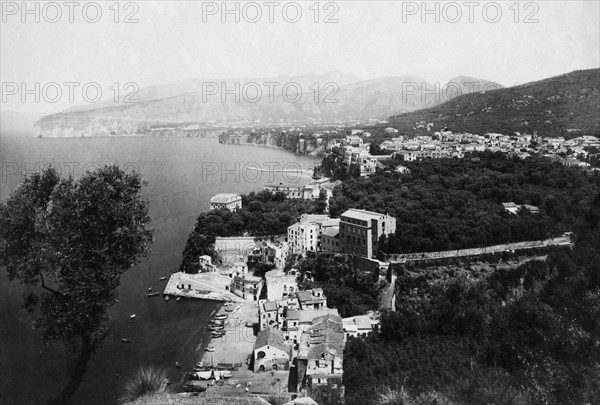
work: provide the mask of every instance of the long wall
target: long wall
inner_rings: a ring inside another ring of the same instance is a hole
[[[385,255],[384,260],[391,263],[401,263],[405,262],[429,260],[464,257],[482,255],[490,253],[499,253],[514,250],[519,250],[548,247],[553,246],[571,246],[573,243],[570,236],[566,234],[562,236],[545,240],[518,242],[491,246],[479,248],[452,250],[448,251],[428,252],[417,253],[391,254]]]

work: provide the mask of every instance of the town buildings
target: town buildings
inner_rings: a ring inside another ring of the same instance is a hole
[[[304,329],[300,338],[296,367],[298,386],[298,391],[305,388],[310,392],[321,386],[331,385],[333,389],[342,387],[343,369],[343,351],[345,343],[345,336],[342,324],[342,320],[339,316],[328,314],[313,319],[310,326]]]
[[[235,211],[242,208],[242,198],[239,194],[227,193],[221,193],[212,197],[210,201],[210,209],[215,210],[225,208],[231,211]]]

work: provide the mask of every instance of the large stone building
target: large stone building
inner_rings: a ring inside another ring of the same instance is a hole
[[[242,208],[242,198],[239,194],[227,193],[221,193],[212,197],[210,201],[210,209],[213,210],[225,208],[231,211],[235,211]]]
[[[340,216],[339,237],[342,253],[348,253],[372,259],[377,255],[378,249],[378,243],[380,236],[395,233],[396,229],[396,219],[388,215],[359,209],[349,209]]]

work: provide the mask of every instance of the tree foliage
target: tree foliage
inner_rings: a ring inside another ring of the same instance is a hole
[[[214,243],[217,236],[225,237],[242,236],[246,235],[261,237],[287,234],[287,228],[294,223],[304,214],[323,214],[327,203],[321,197],[315,200],[293,199],[287,199],[284,193],[272,193],[268,191],[252,192],[247,195],[242,195],[242,208],[234,212],[224,209],[207,211],[200,214],[186,244],[183,254],[183,259],[180,269],[191,274],[199,271],[198,260],[199,255],[207,255],[214,256]]]
[[[436,159],[417,162],[389,161],[389,167],[402,163],[411,169],[411,174],[400,174],[380,171],[368,179],[361,178],[348,180],[335,189],[330,204],[330,214],[335,217],[349,208],[359,208],[389,214],[395,217],[397,222],[396,232],[381,241],[380,248],[384,253],[401,253],[448,250],[486,246],[503,243],[543,239],[561,234],[587,222],[585,215],[595,215],[588,209],[592,204],[592,198],[600,191],[600,176],[596,174],[586,174],[582,169],[566,167],[543,159],[509,159],[504,154],[482,153],[476,161],[469,159]],[[509,201],[536,206],[541,210],[536,215],[524,209],[517,215],[506,212],[500,203]]]
[[[11,280],[15,279],[32,286],[41,286],[43,290],[26,297],[26,305],[32,306],[39,302],[40,316],[36,323],[44,342],[64,341],[68,346],[81,349],[79,372],[83,371],[90,355],[100,343],[107,318],[106,309],[116,301],[116,291],[122,274],[149,253],[154,231],[147,226],[150,221],[148,203],[141,195],[143,180],[139,174],[123,172],[118,166],[106,166],[93,172],[88,172],[80,179],[61,179],[53,167],[32,175],[0,206],[0,256]]]

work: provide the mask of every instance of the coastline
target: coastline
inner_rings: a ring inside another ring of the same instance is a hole
[[[251,146],[265,148],[275,149],[280,150],[291,153],[295,155],[301,156],[305,156],[317,158],[324,158],[324,152],[319,152],[315,154],[310,153],[306,154],[299,153],[279,146],[259,144],[255,143],[247,142],[234,143],[220,142],[224,145],[229,146]]]

